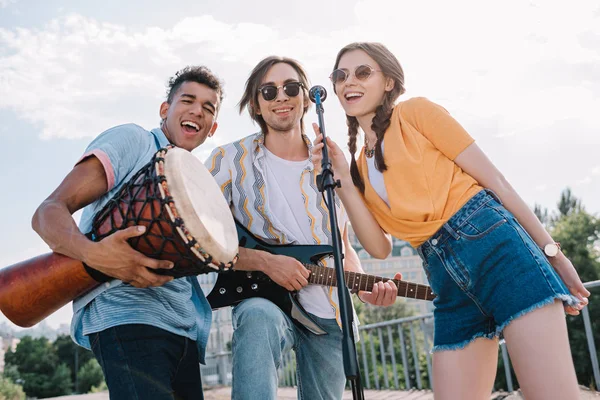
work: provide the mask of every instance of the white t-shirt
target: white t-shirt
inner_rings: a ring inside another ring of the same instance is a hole
[[[304,196],[301,191],[300,180],[303,170],[309,166],[309,159],[301,161],[291,161],[283,159],[265,149],[265,165],[264,163],[267,195],[269,199],[269,207],[274,220],[272,224],[282,228],[289,238],[298,244],[314,244],[313,236],[311,230],[310,220],[307,214],[304,202]],[[328,298],[328,287],[317,285],[308,285],[299,291],[298,295],[300,303],[306,311],[321,318],[335,319],[335,312]],[[329,263],[333,265],[332,258]]]
[[[368,169],[368,177],[371,185],[375,191],[386,204],[390,206],[387,192],[384,181],[383,173],[377,170],[375,164],[375,158],[374,156],[370,158],[366,157]],[[382,151],[383,149],[383,141],[382,143]]]

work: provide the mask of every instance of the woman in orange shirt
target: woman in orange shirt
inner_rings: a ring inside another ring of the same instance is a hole
[[[330,77],[339,100],[347,115],[349,147],[352,157],[350,167],[340,149],[331,139],[326,140],[335,173],[343,185],[336,191],[346,208],[356,234],[366,250],[374,257],[385,258],[391,250],[389,233],[410,243],[420,255],[431,286],[436,294],[433,371],[436,399],[489,399],[495,378],[499,335],[505,338],[515,371],[527,399],[578,399],[578,387],[572,361],[563,309],[575,316],[588,302],[589,292],[585,289],[575,269],[529,208],[462,127],[444,108],[424,98],[414,98],[395,104],[397,99],[404,91],[404,75],[398,60],[386,47],[378,43],[353,43],[340,50]],[[312,161],[319,167],[323,145],[317,126],[313,125],[317,135]],[[358,127],[364,132],[364,145],[356,160]]]

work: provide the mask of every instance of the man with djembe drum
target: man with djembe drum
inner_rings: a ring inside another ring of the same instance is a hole
[[[204,67],[186,67],[169,80],[167,100],[160,105],[161,127],[150,131],[133,124],[117,126],[102,133],[89,145],[85,153],[59,186],[37,209],[32,222],[34,229],[54,251],[84,262],[93,278],[106,282],[75,300],[71,331],[74,342],[93,351],[103,370],[112,399],[203,399],[199,363],[203,359],[211,321],[211,309],[194,277],[175,278],[151,272],[174,268],[174,262],[147,257],[132,248],[127,240],[143,235],[146,229],[136,225],[116,232],[99,241],[92,241],[81,232],[90,232],[94,215],[143,167],[148,164],[157,150],[171,144],[191,152],[213,134],[217,127],[217,114],[223,97],[222,84],[212,72]],[[71,214],[84,207],[79,228]]]

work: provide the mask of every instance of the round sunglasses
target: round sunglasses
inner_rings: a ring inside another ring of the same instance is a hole
[[[376,70],[370,66],[366,64],[357,66],[354,70],[354,75],[358,80],[363,81],[367,80],[374,72],[383,72],[380,70]],[[349,73],[348,69],[341,68],[333,71],[329,77],[333,85],[340,84],[346,81],[349,77]]]
[[[285,84],[280,86],[270,85],[265,85],[258,88],[258,90],[262,95],[263,99],[266,101],[272,101],[277,97],[279,89],[283,88],[284,93],[289,97],[296,97],[300,92],[300,88],[305,86],[300,82],[289,82]]]

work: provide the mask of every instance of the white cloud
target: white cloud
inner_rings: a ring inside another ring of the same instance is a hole
[[[598,166],[597,166],[593,168],[591,173],[593,174],[591,175],[600,175],[600,165]]]
[[[338,49],[352,40],[375,40],[385,42],[399,58],[406,71],[408,93],[432,96],[463,119],[469,113],[476,118],[497,115],[496,138],[520,135],[543,135],[542,125],[551,125],[554,119],[571,117],[595,126],[594,112],[600,105],[593,85],[600,87],[600,75],[590,83],[587,77],[570,78],[577,65],[595,65],[600,59],[599,51],[581,45],[582,38],[600,38],[600,29],[591,12],[593,2],[578,3],[566,10],[560,2],[526,3],[515,0],[494,5],[473,0],[458,2],[433,2],[437,12],[431,13],[432,3],[376,1],[357,2],[355,9],[357,22],[324,35],[311,34],[309,29],[281,32],[269,26],[243,22],[225,23],[210,15],[188,16],[169,27],[152,27],[136,30],[74,14],[51,21],[41,29],[0,29],[0,88],[10,95],[0,100],[0,107],[12,108],[20,117],[40,126],[44,138],[93,136],[108,126],[135,118],[153,126],[157,117],[146,108],[155,109],[163,94],[166,78],[186,63],[206,63],[218,72],[235,70],[234,82],[247,75],[252,66],[262,57],[271,54],[289,55],[302,61],[309,70],[323,72],[323,81]],[[388,8],[389,12],[381,13],[382,7]]]
[[[134,122],[148,128],[156,127],[158,105],[163,99],[167,78],[186,64],[206,64],[225,80],[226,97],[217,134],[196,152],[200,158],[205,157],[212,146],[235,139],[256,129],[245,114],[239,117],[235,107],[250,69],[264,56],[276,54],[294,57],[305,65],[313,82],[330,87],[327,80],[336,52],[351,41],[382,41],[398,56],[406,73],[407,96],[426,96],[444,105],[469,131],[510,180],[518,186],[523,179],[523,163],[527,162],[537,186],[548,186],[548,193],[581,180],[580,171],[591,168],[584,161],[594,156],[592,149],[600,147],[599,122],[595,116],[600,106],[600,50],[600,15],[596,1],[590,0],[577,2],[566,8],[561,1],[533,2],[510,1],[495,4],[473,0],[426,2],[375,0],[355,2],[354,17],[339,22],[333,14],[322,18],[332,21],[331,28],[314,33],[308,25],[288,29],[207,15],[184,15],[172,25],[135,28],[109,23],[75,14],[53,20],[36,29],[0,29],[0,93],[0,108],[11,109],[21,118],[37,126],[45,139],[92,136],[117,123]],[[327,129],[338,143],[346,143],[343,113],[333,98],[325,104]],[[533,198],[538,191],[526,182],[524,197]],[[563,168],[550,174],[542,172],[558,165]],[[308,121],[316,119],[312,109]]]
[[[0,8],[5,8],[9,6],[11,4],[13,4],[17,2],[17,0],[0,0]]]
[[[577,185],[579,186],[586,185],[592,182],[592,178],[589,176],[577,181],[576,184]]]

